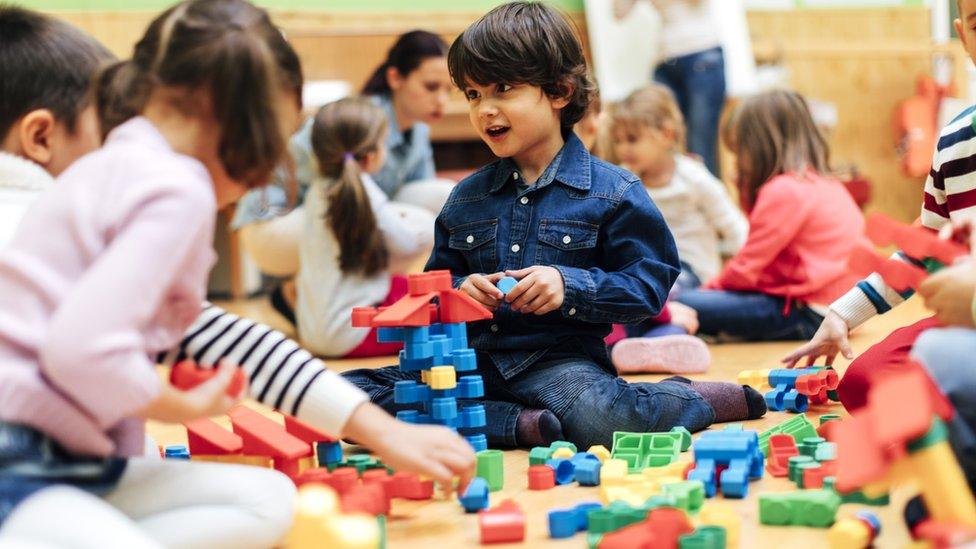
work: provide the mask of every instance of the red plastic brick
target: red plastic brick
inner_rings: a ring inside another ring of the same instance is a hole
[[[243,447],[243,441],[241,437],[232,432],[225,429],[215,422],[207,418],[194,419],[183,424],[187,430],[188,445],[191,455],[229,455],[241,453]]]
[[[386,469],[373,469],[364,471],[361,477],[362,484],[375,484],[382,487],[388,498],[394,497],[394,491],[393,478]]]
[[[367,328],[372,327],[373,320],[378,313],[379,315],[379,310],[374,307],[357,307],[352,310],[351,326],[359,328]]]
[[[299,420],[292,416],[284,415],[286,432],[300,439],[309,444],[314,444],[318,442],[324,442],[331,443],[336,441],[336,439],[325,433]]]
[[[411,274],[408,278],[408,292],[410,296],[419,296],[435,292],[452,291],[452,280],[450,271],[442,270],[423,273]]]
[[[938,522],[933,519],[927,519],[917,524],[912,530],[912,534],[913,538],[930,542],[933,547],[941,548],[962,546],[965,542],[976,540],[976,529],[970,527],[942,522]]]
[[[171,368],[170,375],[170,383],[175,387],[182,390],[189,390],[210,379],[216,374],[216,370],[208,368],[200,368],[192,361],[180,361]],[[246,379],[243,370],[238,368],[235,372],[229,385],[228,384],[227,395],[234,397],[239,396],[243,388]]]
[[[341,494],[345,493],[359,484],[359,474],[356,468],[352,467],[341,467],[332,471],[330,479],[332,487]]]
[[[385,491],[381,485],[376,484],[356,485],[340,497],[340,507],[344,513],[362,512],[376,516],[388,514],[390,509],[390,501]]]
[[[304,471],[294,479],[296,486],[300,487],[306,484],[312,484],[317,483],[332,486],[331,473],[325,468],[311,468]]]
[[[247,407],[239,405],[231,409],[228,413],[231,419],[234,432],[243,438],[243,451],[247,455],[265,456],[287,460],[292,460],[312,455],[312,446],[287,433],[281,425]]]
[[[415,500],[425,500],[433,497],[433,480],[421,480],[415,473],[399,472],[394,475],[392,482],[392,493],[393,497]]]
[[[824,480],[828,475],[826,470],[821,464],[821,467],[813,468],[808,468],[803,470],[803,489],[818,489],[823,487]]]
[[[418,296],[406,296],[378,314],[373,318],[372,327],[417,327],[430,325],[430,316],[429,305],[432,299],[437,296],[437,293],[430,293]]]
[[[769,446],[769,457],[766,464],[766,469],[772,476],[779,477],[785,477],[788,473],[788,466],[789,458],[800,454],[793,436],[786,434],[775,434],[770,437],[768,442]]]
[[[502,502],[494,508],[478,512],[480,538],[482,544],[513,542],[523,541],[525,536],[525,515],[518,504],[509,499]]]
[[[528,488],[531,490],[547,490],[555,487],[555,472],[552,467],[545,465],[531,465],[528,470]]]
[[[470,322],[489,319],[493,317],[493,313],[471,297],[463,292],[453,290],[449,292],[442,292],[440,295],[440,318],[442,323],[453,323]]]
[[[644,547],[658,549],[677,549],[680,536],[694,531],[685,512],[674,508],[658,508],[650,511],[645,520],[607,534],[603,538],[598,547],[602,549],[628,549],[636,547]]]
[[[899,292],[904,292],[909,289],[917,289],[920,284],[928,277],[928,273],[923,269],[916,266],[899,260],[890,259],[883,262],[877,270],[878,274],[884,279],[886,283]]]
[[[284,474],[297,483],[297,479],[299,476],[300,464],[298,459],[293,459],[275,458],[273,461],[274,469]]]

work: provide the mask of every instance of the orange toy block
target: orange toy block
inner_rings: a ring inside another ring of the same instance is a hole
[[[187,430],[188,444],[191,455],[228,455],[241,453],[243,447],[243,441],[241,437],[234,433],[225,429],[215,422],[207,418],[194,419],[183,424]]]
[[[379,315],[379,310],[374,307],[355,307],[352,311],[351,323],[352,327],[363,328],[367,328],[372,327],[373,320],[378,313]]]
[[[407,296],[401,299],[375,316],[372,321],[372,327],[417,327],[430,325],[430,302],[438,293],[429,293],[418,296]]]
[[[525,536],[525,516],[520,506],[514,501],[509,499],[502,502],[495,507],[490,509],[479,511],[478,516],[481,544],[516,542],[523,541]]]
[[[392,493],[393,497],[415,500],[423,500],[433,498],[433,480],[427,480],[421,481],[417,475],[413,473],[403,472],[398,472],[394,474],[392,482]]]
[[[770,437],[768,442],[769,448],[769,457],[766,464],[766,469],[772,476],[779,477],[785,477],[788,473],[788,468],[789,458],[795,456],[800,455],[795,440],[791,435],[785,434],[775,434]]]
[[[383,486],[378,484],[361,484],[354,487],[340,496],[340,502],[341,508],[344,513],[349,513],[362,512],[376,516],[389,514],[390,508],[390,500]]]
[[[410,296],[420,296],[432,293],[446,292],[452,290],[452,280],[450,271],[442,270],[408,275],[408,292]]]
[[[171,368],[170,375],[170,383],[175,387],[182,390],[189,390],[208,380],[216,374],[216,369],[200,368],[192,361],[186,360],[177,363]],[[227,390],[228,395],[234,397],[240,395],[246,379],[243,370],[238,368],[235,372]]]
[[[459,291],[453,290],[449,292],[444,292],[440,294],[440,321],[447,324],[454,323],[470,322],[489,319],[493,317],[493,313],[467,294]]]
[[[677,549],[679,545],[679,537],[684,534],[688,534],[694,531],[686,513],[680,509],[660,507],[650,511],[645,520],[631,525],[619,530],[605,534],[599,545],[599,549],[628,549],[636,547],[641,547],[667,549]]]
[[[276,459],[295,460],[312,455],[312,448],[309,444],[287,433],[281,425],[255,411],[239,404],[227,412],[231,419],[234,432],[242,438],[244,453],[250,455],[268,456]]]
[[[299,420],[292,416],[284,415],[286,432],[300,439],[309,444],[314,444],[318,442],[324,442],[331,443],[336,441],[336,439],[321,431]]]

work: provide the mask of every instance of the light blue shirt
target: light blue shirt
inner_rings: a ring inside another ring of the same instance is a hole
[[[387,116],[388,132],[386,141],[387,155],[382,168],[372,176],[377,184],[391,199],[402,186],[411,182],[436,177],[429,127],[422,123],[416,123],[408,132],[402,132],[398,125],[391,98],[387,95],[378,95],[369,98],[383,109]],[[257,221],[266,221],[285,214],[295,206],[303,204],[305,195],[314,176],[316,168],[311,143],[312,118],[311,117],[289,141],[289,151],[294,161],[297,183],[296,203],[289,206],[286,189],[287,171],[279,168],[269,186],[249,191],[238,203],[232,227],[236,229]]]

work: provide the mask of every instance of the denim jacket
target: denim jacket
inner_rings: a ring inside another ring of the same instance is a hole
[[[526,369],[548,351],[582,346],[591,357],[607,357],[603,339],[610,331],[612,323],[632,323],[658,314],[680,269],[675,242],[663,218],[634,174],[591,156],[572,131],[564,146],[534,185],[522,187],[517,167],[511,159],[497,160],[462,181],[452,193],[436,221],[434,249],[425,269],[449,269],[457,287],[469,273],[485,274],[537,265],[553,266],[563,275],[565,298],[560,309],[541,316],[518,314],[502,304],[491,320],[469,324],[471,347],[488,354],[506,380]]]
[[[388,127],[386,142],[387,154],[383,166],[372,178],[391,199],[404,184],[418,180],[431,179],[436,176],[429,127],[422,123],[417,123],[406,133],[400,131],[391,98],[387,95],[371,96],[372,101],[385,111]],[[294,207],[303,204],[305,195],[317,171],[311,143],[311,132],[314,118],[310,118],[289,141],[288,148],[294,162],[296,179],[298,186],[296,203],[290,206],[285,186],[288,179],[288,172],[282,168],[276,171],[271,183],[265,187],[249,191],[238,203],[232,226],[235,230],[252,222],[269,220],[288,213]]]

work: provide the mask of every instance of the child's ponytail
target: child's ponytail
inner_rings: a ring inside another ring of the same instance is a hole
[[[340,250],[340,269],[345,273],[356,273],[366,276],[373,276],[388,267],[389,255],[375,216],[368,193],[362,182],[363,173],[359,163],[369,154],[378,150],[386,127],[386,119],[381,109],[363,98],[348,98],[324,106],[315,117],[312,130],[312,146],[322,175],[330,180],[325,192],[329,204],[325,221],[338,243]]]

